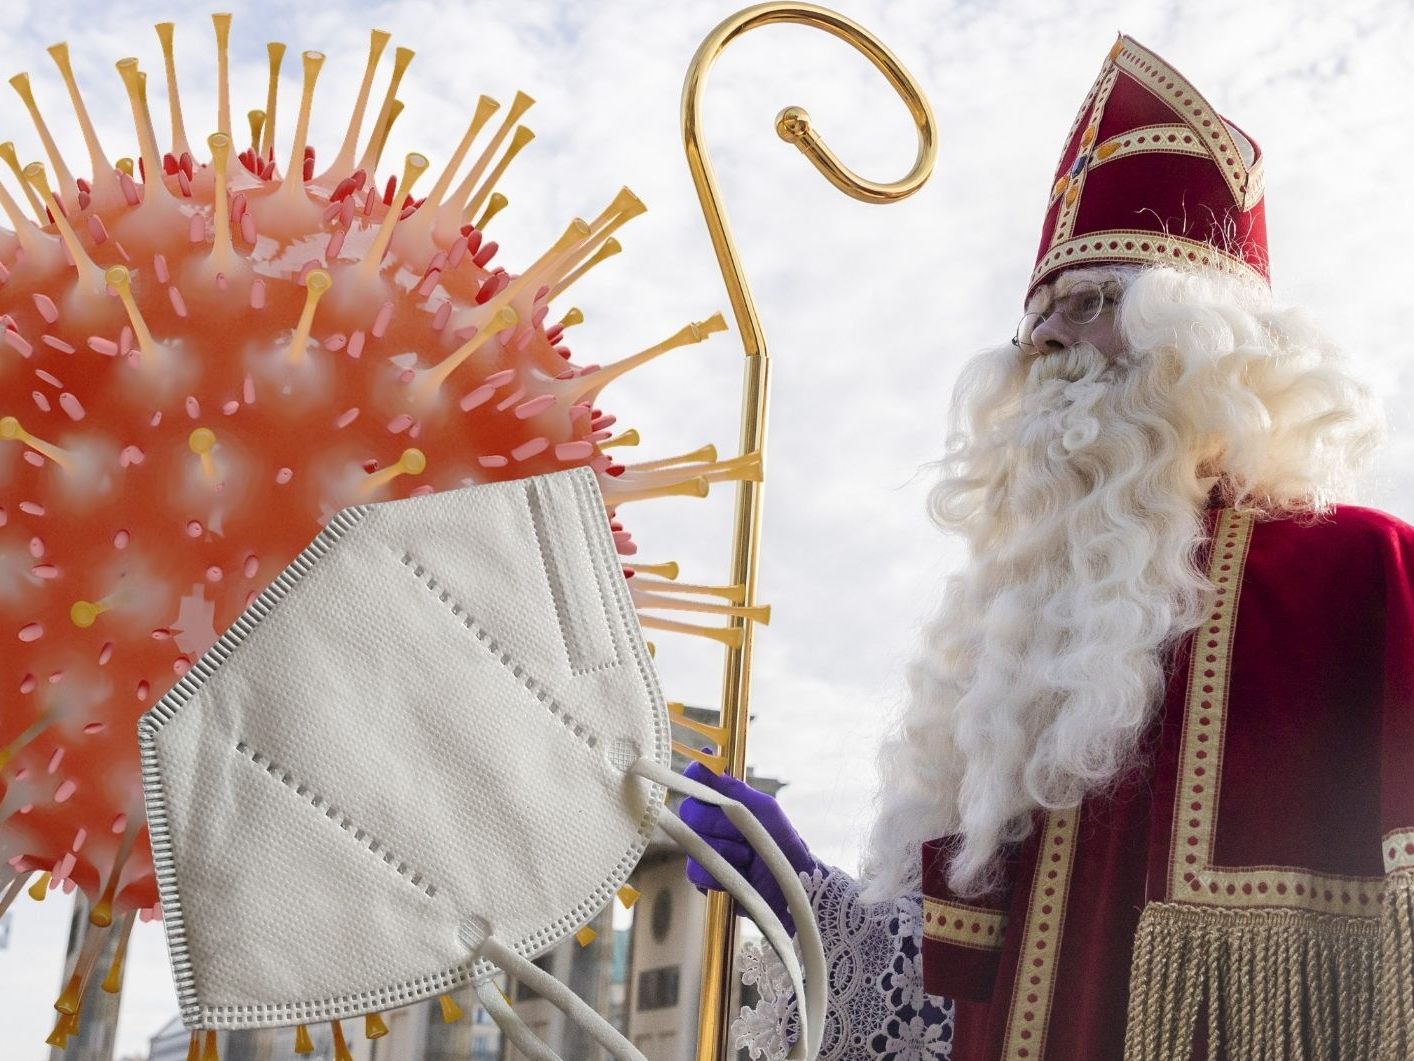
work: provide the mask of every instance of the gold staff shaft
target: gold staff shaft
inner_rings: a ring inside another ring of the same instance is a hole
[[[918,154],[907,176],[888,185],[868,181],[845,167],[811,127],[808,113],[794,105],[781,111],[776,120],[777,135],[794,144],[836,188],[863,202],[887,203],[903,199],[918,189],[931,173],[937,152],[932,111],[918,83],[883,44],[861,26],[836,12],[812,4],[770,2],[749,7],[725,19],[703,40],[688,68],[682,96],[683,139],[688,163],[742,339],[745,356],[740,453],[760,453],[764,464],[769,386],[769,362],[764,337],[698,127],[707,71],[730,41],[754,28],[779,23],[799,23],[829,32],[859,50],[883,74],[908,107],[918,131]],[[713,891],[708,896],[699,1005],[698,1061],[726,1059],[736,918],[728,895]],[[753,625],[745,616],[730,616],[729,623],[743,629],[740,643],[726,647],[720,718],[726,736],[722,752],[728,773],[738,777],[744,773]],[[730,583],[745,586],[744,604],[755,604],[764,482],[740,480],[737,485]]]

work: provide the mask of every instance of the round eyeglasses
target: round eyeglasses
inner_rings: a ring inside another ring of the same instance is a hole
[[[1087,325],[1098,319],[1108,305],[1116,304],[1121,287],[1114,282],[1081,281],[1073,286],[1047,313],[1029,313],[1022,317],[1012,340],[1012,344],[1028,354],[1038,353],[1032,341],[1033,332],[1054,312],[1060,312],[1065,320],[1074,325]]]

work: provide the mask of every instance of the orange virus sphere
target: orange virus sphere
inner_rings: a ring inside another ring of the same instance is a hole
[[[127,931],[160,913],[143,812],[135,723],[341,507],[587,465],[597,473],[620,555],[637,551],[615,510],[626,502],[671,494],[705,494],[711,481],[760,477],[759,454],[718,461],[712,448],[632,465],[617,464],[604,450],[638,442],[636,431],[610,437],[614,418],[596,405],[603,386],[634,367],[725,327],[720,314],[606,366],[574,363],[563,336],[583,316],[573,307],[550,324],[551,304],[590,267],[620,249],[613,232],[645,208],[626,188],[592,221],[573,219],[558,240],[519,272],[508,269],[486,226],[507,201],[494,187],[533,134],[518,121],[534,101],[520,92],[491,129],[499,104],[485,95],[425,198],[411,195],[430,161],[416,152],[384,180],[375,174],[400,104],[395,93],[413,54],[401,47],[366,143],[357,149],[387,33],[375,31],[347,133],[333,161],[321,170],[306,136],[323,54],[305,51],[297,121],[288,152],[275,155],[276,83],[285,45],[270,44],[270,88],[264,109],[249,112],[250,145],[236,148],[226,73],[230,15],[215,15],[219,108],[208,160],[197,160],[187,139],[175,72],[172,23],[156,26],[165,59],[171,146],[161,149],[137,59],[116,62],[133,113],[138,159],[110,162],[89,118],[63,43],[51,48],[90,156],[91,178],[76,177],[60,154],[23,73],[13,79],[49,158],[22,166],[11,143],[0,145],[19,194],[0,184],[0,203],[13,228],[0,231],[0,880],[0,914],[24,891],[79,888],[91,903],[90,929],[57,1005],[56,1045],[76,1029],[79,1003],[109,930],[124,934],[103,986],[118,991]],[[636,606],[732,615],[747,609],[677,594],[734,595],[731,588],[674,584],[676,565],[623,563]],[[728,640],[737,631],[639,615],[643,626]],[[484,130],[489,135],[468,170],[457,177]]]

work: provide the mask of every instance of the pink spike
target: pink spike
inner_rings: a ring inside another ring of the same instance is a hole
[[[360,357],[365,343],[365,333],[361,330],[356,330],[350,337],[347,348],[347,352],[350,358],[356,359]]]
[[[38,559],[44,556],[45,552],[45,546],[43,540],[37,536],[33,536],[29,543],[29,549],[32,557]]]
[[[168,286],[168,294],[175,313],[181,318],[186,318],[188,315],[186,306],[182,295],[176,285]]]
[[[20,628],[17,635],[20,641],[28,643],[37,640],[43,636],[44,630],[43,625],[37,622],[31,622]]]
[[[205,231],[205,220],[202,214],[193,214],[189,220],[188,229],[189,242],[195,244],[200,243],[204,243],[206,238]]]
[[[347,233],[347,229],[339,229],[330,237],[326,245],[325,252],[325,260],[331,261],[339,256],[343,246]]]
[[[24,357],[28,358],[32,356],[33,348],[31,344],[26,340],[16,331],[6,330],[4,335],[5,341],[10,347],[14,349]]]
[[[349,197],[344,199],[340,205],[339,216],[339,222],[344,229],[348,229],[351,226],[355,212],[355,201],[353,197]]]
[[[76,422],[82,420],[86,414],[84,409],[78,398],[68,391],[61,393],[59,400],[60,406],[69,417]]]
[[[246,405],[254,404],[256,396],[253,377],[248,374],[244,377],[243,386],[243,399]]]
[[[550,446],[549,439],[543,436],[538,436],[512,449],[511,456],[517,461],[523,461],[541,453]]]
[[[249,212],[243,214],[239,225],[241,234],[243,241],[254,246],[257,240],[257,232],[253,214]]]
[[[198,419],[201,413],[199,401],[194,395],[188,395],[185,400],[184,405],[185,410],[188,416],[193,419]]]
[[[129,206],[136,206],[140,204],[141,198],[135,183],[129,175],[121,170],[117,172],[121,189],[125,199]]]
[[[502,412],[519,402],[525,396],[525,388],[523,385],[517,387],[514,391],[497,404],[496,410]]]
[[[62,388],[63,384],[56,376],[43,369],[35,369],[35,373],[36,377],[56,388]]]
[[[42,336],[42,342],[51,348],[66,354],[72,354],[76,351],[72,345],[52,335],[46,334]]]
[[[323,342],[323,347],[330,352],[336,352],[342,349],[346,346],[348,340],[347,336],[342,333],[334,333],[327,337]]]
[[[505,467],[509,462],[506,457],[498,455],[483,455],[478,457],[478,461],[483,467],[490,468],[496,468]]]
[[[102,355],[112,357],[118,355],[118,348],[117,344],[106,338],[98,336],[90,336],[87,341],[88,345],[93,351]]]
[[[256,279],[252,285],[250,293],[250,304],[253,309],[263,309],[266,303],[266,290],[264,281],[261,279]]]
[[[48,324],[53,324],[58,320],[59,314],[56,306],[52,299],[41,293],[34,293],[33,300],[38,311]]]
[[[177,174],[177,180],[179,187],[184,197],[188,198],[192,198],[192,191],[190,181],[186,173],[179,170]]]
[[[126,548],[131,539],[130,533],[125,529],[121,529],[114,534],[113,544],[115,548],[121,550]]]
[[[484,384],[465,395],[459,401],[460,408],[464,411],[469,411],[483,404],[491,398],[494,392],[495,388],[488,384]]]
[[[170,282],[170,275],[165,256],[159,253],[154,255],[153,262],[154,274],[158,282],[165,285]]]
[[[98,662],[100,666],[106,665],[111,658],[115,647],[113,642],[109,641],[104,643],[100,651],[98,658]],[[93,723],[89,725],[103,726],[103,723]],[[88,731],[87,725],[84,732]],[[97,729],[92,732],[98,732]]]
[[[522,403],[515,408],[514,415],[519,419],[527,419],[538,414],[555,405],[557,400],[555,395],[546,393],[536,397]]]
[[[394,307],[392,301],[385,301],[381,306],[370,330],[371,334],[376,338],[383,338],[392,319]]]
[[[284,485],[291,481],[293,477],[293,473],[291,469],[287,467],[283,467],[278,470],[275,478],[276,484]]]
[[[335,421],[335,427],[341,429],[356,421],[360,411],[358,407],[353,407],[348,409],[338,416]]]
[[[587,441],[580,440],[571,442],[557,444],[555,448],[555,454],[558,459],[567,461],[572,460],[580,460],[591,456],[594,451],[594,445]]]
[[[47,580],[57,578],[60,572],[58,567],[53,564],[46,563],[32,566],[31,573],[36,577]]]
[[[431,327],[433,331],[439,332],[444,329],[450,318],[452,307],[452,303],[450,299],[442,301],[431,322]]]
[[[391,433],[398,434],[405,430],[413,424],[413,418],[408,414],[404,413],[397,416],[387,424],[387,430]]]
[[[46,413],[51,412],[51,407],[47,397],[41,392],[36,390],[32,392],[32,397],[37,407],[42,411]]]
[[[127,822],[127,813],[120,812],[114,817],[110,826],[110,831],[115,835],[120,835],[125,831]]]
[[[77,789],[77,782],[71,778],[62,782],[56,790],[53,797],[55,803],[62,803],[68,800]],[[69,863],[69,869],[72,869],[72,863]]]
[[[46,511],[43,505],[36,502],[26,500],[19,503],[19,507],[21,511],[29,515],[37,517],[43,517]]]
[[[64,746],[59,746],[53,751],[46,767],[46,773],[51,774],[56,773],[61,763],[64,756],[65,750]]]
[[[233,415],[239,410],[240,406],[239,401],[232,399],[224,403],[221,408],[224,415],[228,416]]]

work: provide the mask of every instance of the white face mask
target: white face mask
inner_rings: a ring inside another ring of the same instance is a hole
[[[172,967],[184,1023],[191,1028],[254,1028],[333,1020],[406,1005],[471,983],[512,1042],[535,1058],[553,1058],[502,1000],[492,980],[502,968],[559,1006],[616,1057],[642,1059],[625,1037],[530,960],[563,942],[613,899],[659,825],[726,885],[782,955],[803,1006],[795,1057],[814,1058],[818,1048],[826,980],[818,931],[800,882],[749,811],[670,771],[669,715],[618,563],[595,475],[582,468],[343,510],[138,723],[149,825]],[[767,861],[785,892],[809,975],[803,978],[786,933],[759,895],[664,806],[665,787],[722,805]]]

